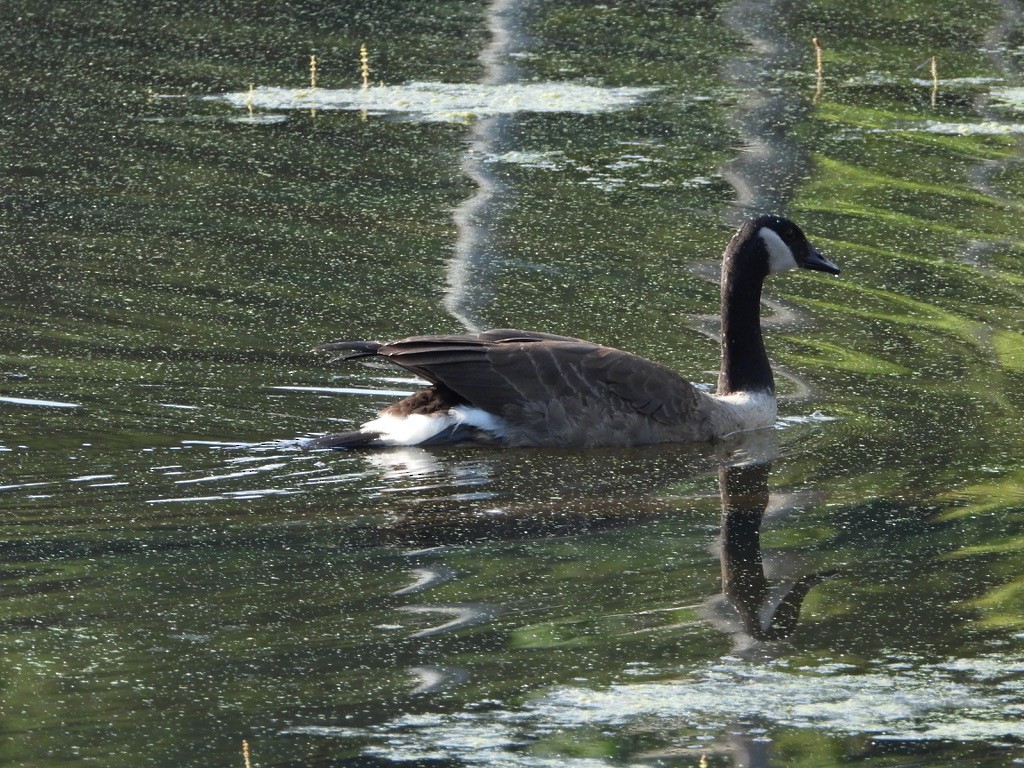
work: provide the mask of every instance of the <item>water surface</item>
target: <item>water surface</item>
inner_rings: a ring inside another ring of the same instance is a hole
[[[106,0],[86,14],[74,3],[7,3],[3,9],[3,339],[0,343],[0,612],[4,765],[546,765],[1006,765],[1024,761],[1024,472],[1024,346],[1019,3],[951,0],[884,5],[876,2],[424,3],[148,5]],[[841,278],[804,274],[773,278],[765,300],[768,343],[784,398],[777,428],[708,446],[660,446],[628,450],[390,450],[372,454],[307,451],[301,438],[350,427],[416,384],[397,371],[333,365],[309,352],[318,342],[511,326],[591,338],[663,361],[702,383],[715,380],[716,261],[736,222],[763,209],[791,215],[843,269]],[[363,89],[358,50],[366,44],[371,74]],[[309,55],[319,56],[316,88],[309,81]],[[812,37],[824,46],[818,76]]]

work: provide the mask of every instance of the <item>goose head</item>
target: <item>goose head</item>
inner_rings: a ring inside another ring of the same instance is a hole
[[[772,215],[762,215],[747,222],[735,235],[728,251],[740,258],[745,255],[746,259],[757,263],[763,276],[800,268],[822,271],[834,275],[841,273],[839,267],[813,247],[797,224],[783,217]]]

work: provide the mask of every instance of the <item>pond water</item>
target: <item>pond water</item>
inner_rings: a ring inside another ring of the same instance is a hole
[[[1016,0],[540,2],[150,3],[10,1],[0,9],[3,186],[0,369],[0,764],[16,766],[665,766],[1024,765],[1024,102],[1024,10]],[[332,364],[308,351],[321,342],[510,326],[590,338],[665,362],[701,383],[715,380],[718,257],[738,221],[764,209],[792,216],[844,272],[774,277],[765,300],[768,344],[783,395],[777,427],[710,445],[591,450],[399,449],[368,453],[305,450],[301,438],[349,428],[415,385],[402,372]]]

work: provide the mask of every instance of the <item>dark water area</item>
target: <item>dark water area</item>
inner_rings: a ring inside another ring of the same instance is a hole
[[[1004,766],[1024,763],[1024,153],[1024,10],[1016,0],[580,3],[558,2],[143,3],[110,0],[84,4],[7,2],[0,9],[0,234],[0,723],[0,765],[309,766]],[[341,337],[378,339],[509,326],[583,337],[633,351],[712,384],[718,364],[716,265],[739,221],[765,209],[793,217],[844,273],[773,276],[764,299],[767,342],[782,396],[777,426],[706,445],[587,450],[470,448],[309,451],[302,439],[354,427],[416,384],[403,372],[331,363],[310,348]]]

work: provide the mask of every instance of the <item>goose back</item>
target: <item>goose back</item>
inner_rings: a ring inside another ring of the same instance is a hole
[[[382,410],[382,417],[404,417],[414,414],[430,415],[458,406],[468,406],[499,417],[505,442],[511,445],[556,446],[638,445],[658,442],[707,440],[720,428],[711,398],[670,368],[623,351],[569,337],[499,328],[476,335],[414,337],[382,345],[371,342],[336,342],[323,348],[348,351],[346,359],[371,355],[390,361],[431,382],[432,386]]]

